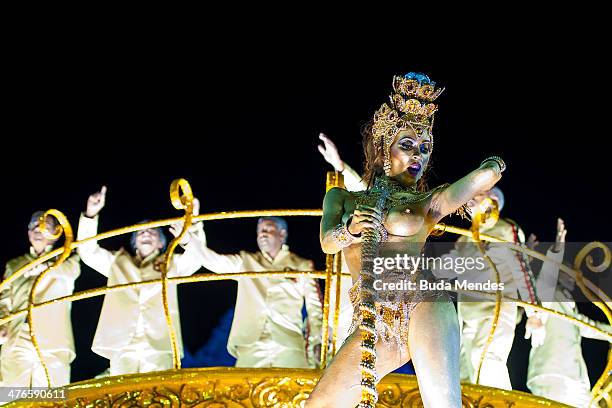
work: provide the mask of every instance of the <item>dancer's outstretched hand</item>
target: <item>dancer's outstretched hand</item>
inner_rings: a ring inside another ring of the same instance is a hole
[[[179,235],[182,230],[184,222],[180,221],[176,223],[169,226],[169,230],[175,237]],[[193,202],[193,212],[192,210],[193,217],[199,215],[200,207],[200,203],[198,199],[194,197]],[[191,234],[189,232],[185,235],[180,243],[182,245],[187,244],[191,238]]]
[[[536,235],[532,233],[529,236],[527,241],[526,244],[529,249],[534,250],[534,249],[538,244],[539,246],[539,242]]]
[[[102,186],[101,190],[89,196],[86,207],[85,216],[89,218],[93,218],[98,215],[100,211],[104,208],[107,189],[106,186]]]
[[[533,348],[543,345],[546,335],[546,331],[544,323],[542,320],[542,315],[537,313],[529,317],[526,324],[526,329],[524,338],[527,339],[531,338],[531,344]]]
[[[554,248],[554,252],[558,252],[564,248],[566,238],[567,230],[565,227],[564,222],[561,218],[558,218],[557,223],[557,230]]]
[[[176,223],[169,226],[169,230],[174,237],[177,237],[181,232],[183,228],[183,222],[182,221]],[[191,235],[188,231],[183,237],[180,243],[180,245],[185,245],[189,243],[191,239]]]

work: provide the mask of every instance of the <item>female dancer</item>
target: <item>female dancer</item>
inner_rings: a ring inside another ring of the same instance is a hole
[[[351,300],[355,308],[352,332],[323,374],[306,403],[306,407],[374,407],[377,397],[375,386],[381,378],[412,359],[424,407],[461,407],[461,394],[459,376],[459,331],[456,312],[446,293],[428,290],[408,290],[393,298],[374,291],[373,257],[394,257],[398,253],[416,257],[420,256],[426,240],[438,221],[447,215],[460,210],[474,196],[493,187],[500,178],[506,164],[498,156],[485,159],[479,167],[455,183],[425,191],[423,176],[431,156],[433,144],[432,125],[437,106],[433,103],[442,91],[425,75],[416,72],[394,77],[391,103],[382,105],[375,115],[370,129],[364,133],[365,179],[370,187],[364,191],[352,193],[338,188],[331,189],[324,198],[320,237],[323,251],[330,255],[342,250],[355,283],[351,291]],[[426,270],[409,273],[393,270],[381,276],[389,280],[434,281],[433,276]]]

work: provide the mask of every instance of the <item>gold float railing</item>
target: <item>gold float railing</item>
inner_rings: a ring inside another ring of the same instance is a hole
[[[284,271],[248,272],[221,274],[200,274],[193,276],[168,278],[167,273],[171,257],[178,244],[192,222],[268,216],[322,216],[322,209],[298,209],[228,211],[193,216],[193,195],[189,183],[182,178],[171,183],[170,193],[171,201],[176,210],[186,210],[183,216],[138,224],[113,230],[79,241],[73,241],[72,229],[65,216],[58,210],[49,210],[40,219],[39,225],[43,233],[50,234],[46,229],[46,217],[53,216],[59,221],[60,226],[53,234],[53,238],[59,238],[63,232],[65,239],[63,246],[40,257],[16,271],[0,283],[0,292],[28,270],[58,256],[54,264],[41,273],[34,282],[30,295],[28,307],[0,319],[0,326],[27,314],[31,337],[50,385],[48,371],[37,343],[32,311],[52,304],[80,300],[141,286],[162,284],[163,306],[172,344],[174,368],[180,368],[180,357],[173,324],[168,309],[167,284],[174,284],[233,279],[238,277],[286,276],[290,277],[305,276],[325,279],[325,295],[322,331],[321,366],[325,368],[329,343],[329,306],[332,276],[336,278],[335,303],[332,332],[332,356],[336,351],[336,336],[340,308],[341,278],[343,274],[341,268],[341,254],[327,255],[325,271]],[[171,242],[165,255],[161,279],[119,285],[88,290],[67,296],[39,303],[34,303],[35,288],[45,274],[56,268],[70,255],[71,251],[91,241],[97,241],[141,230],[171,225],[182,222],[181,232]],[[590,243],[577,255],[573,268],[528,248],[484,234],[474,237],[474,231],[446,225],[441,223],[434,227],[438,234],[447,232],[474,238],[484,241],[507,243],[510,248],[540,260],[554,263],[564,272],[573,277],[584,294],[603,311],[612,324],[612,301],[608,295],[582,275],[580,267],[584,260],[591,271],[600,272],[608,268],[612,257],[608,248],[599,242]],[[468,293],[477,292],[484,296],[496,297],[498,303],[502,299],[515,302],[520,305],[545,312],[579,325],[588,327],[612,340],[612,335],[582,321],[551,309],[521,301],[507,296],[500,297],[495,293],[476,291],[457,291]],[[612,407],[610,372],[612,368],[612,352],[609,352],[606,369],[593,388],[594,403],[605,400],[607,406]],[[327,177],[326,190],[343,184],[341,174],[330,172]],[[596,266],[588,253],[595,249],[604,250],[604,262]]]

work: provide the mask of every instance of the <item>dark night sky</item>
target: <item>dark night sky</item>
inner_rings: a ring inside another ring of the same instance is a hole
[[[202,203],[202,212],[225,210],[321,207],[326,171],[330,169],[317,152],[317,132],[324,131],[336,142],[346,161],[361,170],[360,127],[388,96],[393,74],[422,70],[447,89],[440,98],[436,124],[431,185],[452,181],[477,167],[483,158],[498,153],[509,164],[500,185],[506,194],[505,215],[517,221],[527,233],[534,232],[544,241],[554,239],[555,218],[564,217],[571,241],[611,241],[609,215],[602,200],[609,173],[609,135],[601,130],[608,106],[597,104],[597,61],[577,50],[550,49],[544,41],[528,50],[513,46],[497,52],[468,52],[439,61],[411,52],[390,54],[380,59],[367,52],[288,52],[284,49],[271,51],[256,47],[221,53],[215,48],[160,50],[147,47],[68,47],[13,62],[8,104],[4,113],[11,126],[4,133],[6,148],[2,162],[4,219],[0,263],[27,251],[26,223],[34,209],[58,208],[68,216],[74,228],[88,196],[103,184],[108,186],[107,205],[101,216],[101,231],[140,221],[175,216],[168,194],[169,183],[178,176],[188,179]],[[235,282],[183,285],[179,290],[185,346],[193,352],[203,344],[222,313],[235,302]],[[103,298],[75,302],[72,313],[79,354],[73,365],[73,381],[91,377],[105,368],[105,361],[89,351]],[[211,248],[228,254],[241,249],[255,250],[255,220],[210,222],[206,227]],[[325,261],[318,244],[318,218],[297,218],[289,220],[291,249],[314,260],[320,269]],[[522,389],[527,347],[519,327],[512,357],[513,382]],[[606,344],[584,340],[594,379],[602,371]],[[76,290],[105,285],[103,277],[84,266]],[[117,250],[126,240],[114,238],[101,245]],[[581,305],[587,313],[602,318],[593,308]]]

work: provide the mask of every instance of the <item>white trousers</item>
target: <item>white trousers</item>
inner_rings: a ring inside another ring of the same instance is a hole
[[[494,314],[495,302],[458,302],[458,309],[461,331],[461,355],[460,359],[461,380],[476,384],[481,357],[491,330]],[[502,302],[498,321],[494,336],[487,349],[480,373],[478,384],[508,390],[512,390],[507,364],[507,360],[511,350],[514,336],[518,308],[515,302]]]
[[[540,375],[535,377],[529,381],[528,386],[533,394],[569,405],[573,407],[584,408],[588,408],[591,399],[590,384],[587,384],[567,378],[560,373],[560,375]]]
[[[251,367],[255,368],[268,367],[305,368],[309,368],[304,345],[304,339],[296,333],[291,332],[278,326],[273,323],[266,321],[264,328],[260,337],[257,341],[250,345],[242,346],[237,346],[237,356],[236,367]]]
[[[109,372],[111,376],[127,374],[143,373],[168,370],[173,368],[172,352],[161,350],[153,349],[143,333],[135,336],[128,346],[114,354],[111,358]]]
[[[48,384],[44,369],[41,363],[38,355],[31,340],[27,326],[23,326],[15,340],[2,346],[0,356],[0,366],[2,382],[2,386],[7,387],[47,387]],[[65,351],[55,351],[51,352],[42,350],[43,359],[48,371],[51,383],[51,387],[57,387],[66,385],[70,383],[70,365],[73,354],[67,350]]]

